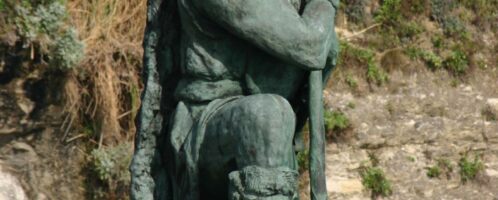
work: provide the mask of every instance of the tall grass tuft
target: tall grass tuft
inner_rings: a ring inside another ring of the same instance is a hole
[[[139,77],[142,55],[142,42],[145,20],[146,1],[138,0],[121,1],[117,0],[96,1],[78,0],[68,0],[67,7],[70,17],[70,22],[77,30],[81,39],[85,45],[85,56],[79,67],[73,71],[65,87],[66,99],[66,111],[71,114],[68,123],[74,120],[89,121],[95,126],[99,133],[94,139],[101,145],[106,144],[112,145],[124,141],[132,140],[135,129],[133,120],[139,106],[139,93],[137,88],[141,88]]]

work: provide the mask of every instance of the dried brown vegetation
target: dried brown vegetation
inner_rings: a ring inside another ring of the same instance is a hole
[[[77,28],[80,37],[85,44],[85,56],[80,66],[74,69],[65,86],[66,102],[66,110],[70,115],[63,126],[69,130],[73,124],[82,124],[83,128],[92,130],[91,136],[99,145],[106,144],[113,144],[123,140],[131,140],[135,129],[133,120],[139,105],[140,72],[142,55],[142,42],[145,18],[146,1],[133,0],[127,1],[120,1],[116,0],[102,1],[70,0],[67,5],[72,24]],[[80,123],[73,123],[76,119]]]

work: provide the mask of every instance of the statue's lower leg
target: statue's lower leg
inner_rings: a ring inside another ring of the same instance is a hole
[[[237,171],[235,171],[229,174],[230,185],[229,186],[229,200],[291,200],[296,198],[297,194],[297,181],[298,173],[294,170],[285,167],[273,168],[268,168],[257,166],[249,166]]]

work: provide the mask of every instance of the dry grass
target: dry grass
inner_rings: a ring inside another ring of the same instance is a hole
[[[69,0],[67,5],[70,16],[70,22],[78,31],[80,37],[85,45],[85,57],[80,66],[74,70],[65,87],[66,101],[66,111],[70,114],[63,127],[69,130],[73,124],[88,124],[89,120],[96,133],[92,139],[98,140],[99,145],[106,144],[112,145],[120,141],[132,139],[135,129],[133,121],[139,104],[139,92],[140,85],[139,76],[143,51],[141,47],[145,22],[146,1],[140,0],[130,0],[126,1],[114,0],[99,1],[95,0]],[[72,123],[76,120],[80,123]]]

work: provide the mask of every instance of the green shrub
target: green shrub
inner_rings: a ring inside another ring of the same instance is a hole
[[[344,60],[352,61],[356,63],[361,66],[365,66],[366,64],[367,70],[367,79],[370,83],[374,83],[380,85],[388,81],[389,78],[387,73],[380,69],[376,63],[375,58],[375,52],[369,49],[359,48],[351,45],[346,42],[341,42],[341,53],[340,60],[341,64],[346,64]]]
[[[412,60],[416,60],[420,58],[423,53],[422,49],[415,47],[412,46],[408,47],[404,49],[404,53]]]
[[[429,0],[411,0],[409,1],[402,1],[402,5],[408,7],[408,9],[405,8],[403,14],[405,15],[409,14],[406,11],[409,11],[409,13],[411,16],[423,14],[426,10],[429,2],[427,1]],[[407,17],[409,17],[408,15]]]
[[[88,191],[94,199],[124,199],[128,196],[128,192],[130,184],[130,174],[128,169],[132,156],[132,143],[126,142],[113,147],[107,147],[99,149],[96,149],[91,152],[90,169],[91,172],[89,181],[101,181],[90,184],[90,187]]]
[[[387,25],[395,25],[400,21],[402,17],[401,12],[401,0],[384,0],[375,18],[376,21]]]
[[[299,169],[299,170],[301,173],[307,170],[308,170],[309,166],[309,152],[306,148],[306,150],[301,151],[297,153],[296,158],[298,163]]]
[[[452,37],[468,38],[468,33],[464,23],[458,18],[456,17],[448,17],[444,19],[442,23],[443,30],[445,35]]]
[[[437,159],[437,164],[433,166],[427,168],[427,176],[431,178],[439,178],[443,173],[448,179],[451,175],[452,170],[453,172],[453,167],[451,163],[448,159],[439,159],[438,161]]]
[[[436,165],[436,166],[429,167],[427,170],[427,176],[431,178],[437,178],[439,177],[441,173],[441,168],[440,170],[439,166]]]
[[[349,120],[344,113],[340,112],[337,112],[326,110],[324,114],[324,117],[325,127],[327,131],[327,132],[334,131],[339,131],[339,132],[346,129],[350,127],[351,124],[350,124]]]
[[[443,47],[444,43],[443,36],[442,36],[438,34],[431,38],[432,43],[434,48],[439,49],[441,49]]]
[[[128,167],[131,161],[132,149],[132,145],[129,143],[123,143],[119,145],[114,147],[107,147],[99,149],[96,149],[91,152],[92,164],[93,169],[97,176],[97,178],[106,183],[111,184],[117,182],[122,182],[129,183],[130,174],[129,173]]]
[[[456,2],[455,4],[454,0],[431,0],[431,4],[430,2],[431,8],[431,18],[435,21],[440,22],[438,23],[443,23],[444,20],[446,20],[452,10],[456,7]]]
[[[51,59],[51,63],[55,66],[60,69],[69,69],[75,66],[83,59],[84,55],[84,45],[78,38],[75,29],[68,29],[62,36],[55,38],[55,44],[52,48],[52,54],[49,55]]]
[[[473,161],[469,161],[466,155],[460,159],[459,163],[461,180],[465,183],[467,181],[475,179],[478,173],[484,169],[484,165],[483,164],[480,160],[478,156],[475,157]]]
[[[429,68],[433,70],[437,70],[442,68],[443,66],[443,59],[434,53],[429,51],[430,52],[423,52],[422,54],[422,58]]]
[[[25,41],[25,43],[32,43],[37,37],[40,31],[40,29],[39,25],[41,20],[38,16],[35,16],[31,14],[31,10],[25,7],[19,5],[15,7],[15,12],[18,16],[14,19],[14,23],[16,27],[19,36],[21,36]]]
[[[389,81],[389,77],[386,72],[385,72],[379,68],[379,66],[374,63],[373,64],[373,61],[368,63],[367,76],[367,80],[370,82],[376,83],[377,85],[381,85]]]
[[[0,0],[0,11],[3,11],[5,8],[5,4],[4,0]]]
[[[371,192],[373,197],[382,196],[388,196],[392,194],[392,188],[391,183],[386,177],[383,171],[383,170],[378,167],[364,167],[361,172],[362,182],[365,188],[369,189]]]
[[[413,38],[418,35],[424,31],[424,28],[418,23],[414,21],[409,21],[411,22],[402,23],[398,26],[400,26],[398,29],[398,36],[403,39],[409,39]]]
[[[349,74],[347,75],[345,80],[348,86],[352,88],[357,88],[358,86],[357,80],[355,79],[354,78],[351,74]]]
[[[453,50],[450,56],[444,60],[444,67],[456,75],[463,75],[467,70],[469,66],[469,62],[467,57],[463,51],[456,49],[458,50]]]
[[[50,59],[50,66],[56,69],[62,70],[66,70],[77,65],[83,59],[84,53],[84,44],[78,39],[76,31],[73,27],[67,26],[66,19],[68,15],[63,3],[64,1],[53,0],[51,1],[23,1],[22,4],[16,5],[15,10],[16,15],[13,21],[19,35],[26,46],[34,44],[41,47],[38,53],[48,55]]]

